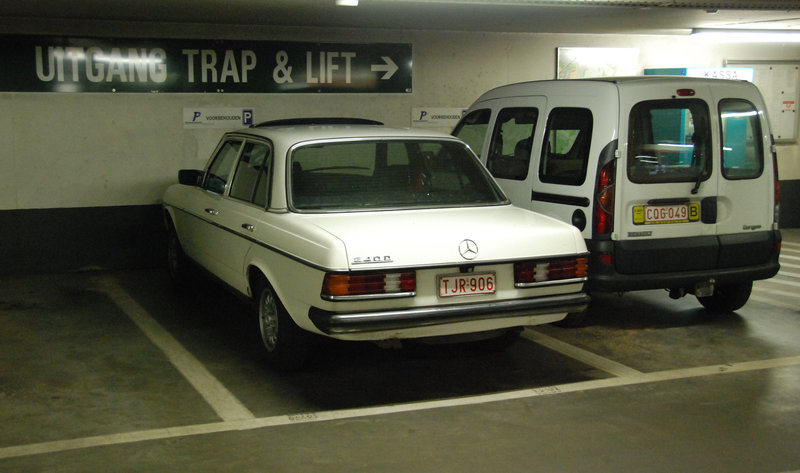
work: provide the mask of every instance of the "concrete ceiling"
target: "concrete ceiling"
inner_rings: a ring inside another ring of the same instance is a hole
[[[357,7],[336,6],[333,0],[38,0],[5,0],[0,3],[0,20],[89,20],[104,21],[318,27],[372,29],[517,32],[568,33],[686,34],[693,28],[731,28],[800,29],[800,0],[707,0],[703,1],[663,0],[361,0]]]

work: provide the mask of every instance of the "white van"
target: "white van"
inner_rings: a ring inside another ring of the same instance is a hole
[[[589,280],[589,291],[623,291],[666,288],[674,298],[693,293],[710,312],[729,312],[747,303],[754,280],[770,278],[777,273],[781,238],[777,223],[779,192],[775,153],[762,97],[754,84],[737,81],[652,76],[640,77],[526,82],[499,87],[480,96],[452,132],[472,147],[515,204],[571,223],[581,230],[591,254]]]

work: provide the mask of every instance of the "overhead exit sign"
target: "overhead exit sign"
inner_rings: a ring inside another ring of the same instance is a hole
[[[115,39],[12,35],[3,37],[0,60],[0,91],[37,92],[140,92],[291,93],[410,93],[412,89],[412,46],[404,43],[312,43],[308,42],[147,39]]]

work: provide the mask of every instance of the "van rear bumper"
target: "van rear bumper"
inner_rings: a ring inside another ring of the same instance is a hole
[[[588,289],[601,292],[608,292],[669,288],[690,288],[699,283],[713,281],[717,284],[731,284],[770,278],[776,274],[780,267],[778,259],[778,246],[781,240],[780,232],[776,230],[767,232],[657,240],[620,241],[586,241],[591,253]],[[601,254],[610,254],[613,264],[607,265],[601,261]]]

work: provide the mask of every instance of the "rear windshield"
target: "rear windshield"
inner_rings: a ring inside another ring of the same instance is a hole
[[[708,106],[701,100],[689,100],[670,100],[642,102],[633,107],[630,117],[629,138],[628,174],[631,181],[641,183],[687,182],[704,180],[710,175],[711,165],[711,138]]]
[[[289,185],[292,208],[299,211],[340,211],[493,205],[507,203],[506,198],[476,158],[461,142],[422,140],[359,140],[308,145],[296,148],[291,152]]]

